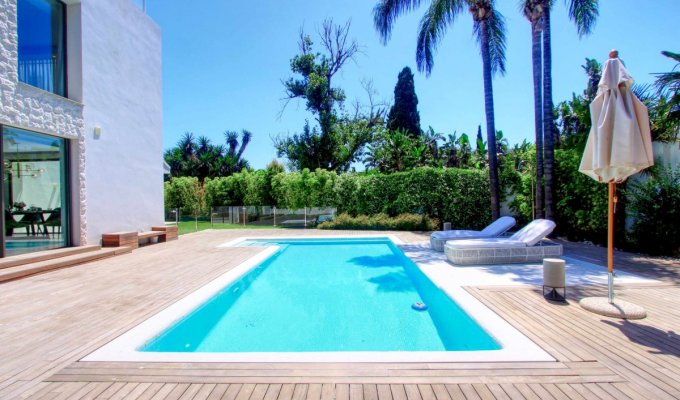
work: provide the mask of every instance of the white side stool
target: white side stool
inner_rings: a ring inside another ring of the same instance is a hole
[[[544,277],[543,292],[543,296],[547,299],[554,301],[559,301],[566,302],[566,284],[565,265],[565,261],[561,259],[547,258],[543,260],[543,273]],[[558,293],[557,289],[562,289],[562,296]],[[549,292],[546,295],[546,288],[549,288]]]

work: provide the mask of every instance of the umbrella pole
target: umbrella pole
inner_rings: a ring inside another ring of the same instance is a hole
[[[609,304],[614,302],[613,282],[613,262],[614,228],[614,201],[616,186],[615,182],[611,181],[609,184],[608,218],[608,293]]]

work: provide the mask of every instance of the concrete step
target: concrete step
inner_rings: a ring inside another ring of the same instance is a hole
[[[102,246],[96,245],[87,245],[85,246],[71,247],[41,251],[23,254],[7,257],[0,259],[0,270],[17,266],[35,263],[48,260],[89,252],[100,250]]]
[[[0,283],[18,279],[29,276],[57,269],[65,268],[86,263],[97,260],[131,252],[133,249],[126,247],[119,247],[115,248],[107,248],[84,252],[43,261],[6,268],[0,270]]]

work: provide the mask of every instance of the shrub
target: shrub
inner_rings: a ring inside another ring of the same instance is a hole
[[[588,240],[598,243],[605,243],[607,236],[608,197],[608,184],[600,183],[578,171],[582,155],[579,151],[572,149],[555,151],[555,172],[554,197],[557,201],[555,209],[555,221],[557,225],[557,233],[567,236],[571,240]]]
[[[169,181],[164,183],[164,198],[166,207],[171,208],[180,208],[182,214],[196,216],[201,213],[204,206],[204,194],[197,177],[176,177]]]
[[[654,255],[680,256],[680,171],[674,171],[668,168],[660,168],[656,177],[649,179],[643,183],[629,185],[629,206],[634,216],[635,221],[632,228],[630,240],[636,245],[638,250]]]
[[[335,188],[338,212],[353,215],[372,215],[383,213],[392,216],[407,213],[428,215],[438,220],[450,222],[455,226],[473,229],[482,227],[490,222],[489,189],[487,172],[479,170],[467,170],[451,168],[434,168],[424,167],[409,171],[389,174],[343,175],[337,179]]]
[[[439,225],[438,221],[423,215],[411,214],[401,214],[395,217],[390,217],[385,214],[376,214],[371,216],[359,215],[354,217],[345,213],[338,216],[335,220],[323,222],[317,226],[320,229],[334,229],[357,230],[386,230],[409,231],[428,231],[435,230]]]

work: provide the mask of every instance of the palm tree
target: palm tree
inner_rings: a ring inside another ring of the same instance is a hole
[[[554,219],[553,182],[555,131],[553,116],[551,59],[551,31],[550,12],[555,0],[522,0],[522,11],[532,24],[532,53],[534,76],[535,116],[540,114],[541,118],[535,117],[536,128],[537,178],[538,185],[540,188],[540,180],[539,176],[542,170],[544,180],[544,193],[537,189],[536,203],[537,213],[540,219],[542,209],[538,197],[544,195],[545,211],[545,218]],[[568,7],[569,18],[575,23],[580,37],[589,34],[594,26],[598,13],[598,0],[564,0]],[[537,86],[542,87],[542,95],[537,90]],[[538,71],[539,64],[542,68],[542,75]],[[539,122],[542,129],[542,136],[539,132]],[[542,152],[543,160],[539,159]],[[541,160],[543,164],[542,169],[540,167]],[[543,54],[538,55],[539,49]],[[543,138],[541,143],[539,136]],[[541,45],[539,46],[539,36]]]
[[[238,172],[249,167],[248,162],[242,158],[243,153],[253,137],[250,131],[244,129],[241,133],[240,147],[239,145],[238,132],[234,131],[225,131],[224,134],[227,145],[227,148],[221,161],[220,172],[221,175],[230,175],[235,172]]]
[[[554,219],[553,183],[554,161],[554,132],[552,90],[550,10],[554,0],[544,0],[543,31],[543,120],[544,144],[544,174],[545,184],[544,188],[545,214],[546,219]],[[598,13],[598,0],[565,0],[568,5],[568,15],[576,25],[579,37],[589,34],[593,29]]]
[[[541,75],[542,65],[541,37],[543,9],[543,0],[524,0],[522,7],[522,11],[531,24],[532,34],[532,58],[533,74],[534,96],[535,136],[536,152],[536,182],[543,182],[543,115],[541,91],[542,87]],[[536,214],[537,218],[543,218],[543,186],[539,184],[534,197]]]
[[[492,218],[497,219],[500,214],[498,171],[496,152],[492,77],[494,73],[504,74],[505,70],[505,27],[504,18],[494,7],[495,0],[430,0],[428,9],[420,22],[417,44],[416,58],[418,70],[430,74],[434,64],[434,53],[448,26],[453,24],[456,18],[467,9],[473,18],[473,31],[479,43],[482,57],[486,122],[489,157],[489,167]],[[379,0],[374,9],[374,23],[384,44],[390,37],[394,22],[398,16],[417,7],[422,2],[418,0]]]
[[[194,135],[192,132],[185,132],[178,143],[177,147],[180,149],[182,156],[183,160],[187,161],[195,157],[195,153],[196,145]]]

